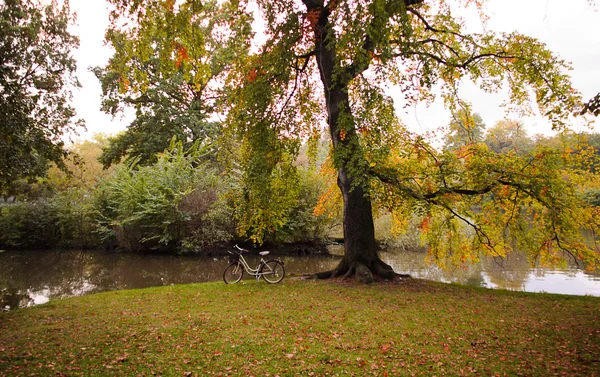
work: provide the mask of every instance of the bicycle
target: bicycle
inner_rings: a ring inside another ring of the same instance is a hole
[[[269,254],[269,251],[265,251],[259,252],[261,258],[256,268],[251,268],[241,253],[248,252],[248,250],[241,248],[236,244],[234,248],[233,252],[228,250],[228,253],[232,255],[230,258],[229,264],[225,269],[223,273],[223,279],[226,284],[233,284],[238,282],[242,279],[244,272],[256,277],[257,283],[261,277],[269,283],[274,284],[279,282],[284,279],[285,274],[284,263],[278,259],[272,259],[265,261],[263,257]]]

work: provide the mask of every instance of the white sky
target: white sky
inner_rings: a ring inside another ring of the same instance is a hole
[[[490,17],[488,28],[492,30],[511,32],[516,31],[539,39],[563,59],[572,63],[573,67],[572,76],[574,87],[578,89],[586,100],[600,92],[600,12],[589,6],[587,0],[489,0],[487,7]],[[88,69],[97,65],[105,65],[111,54],[111,49],[103,44],[104,31],[108,23],[108,9],[104,0],[70,0],[71,9],[77,13],[77,25],[71,31],[80,37],[80,47],[74,54],[78,62],[78,77],[83,87],[75,92],[73,103],[79,117],[86,121],[88,132],[80,132],[80,138],[89,138],[92,134],[101,132],[111,134],[124,130],[134,116],[132,111],[124,118],[114,119],[100,111],[101,91],[99,82]],[[400,118],[413,130],[423,132],[447,125],[449,121],[449,114],[439,101],[428,107],[420,105],[415,108],[399,111]],[[466,85],[462,95],[473,104],[473,109],[481,115],[485,123],[490,126],[505,116],[504,109],[499,107],[503,99],[499,96],[486,95],[472,86]],[[542,133],[547,134],[551,131],[546,122],[539,117],[525,120],[530,134]],[[473,24],[482,25],[477,17],[473,17]],[[595,122],[595,131],[600,131],[600,126]],[[581,130],[581,124],[575,124],[575,129]]]
[[[102,133],[113,134],[125,129],[132,118],[131,113],[129,120],[113,118],[100,110],[101,102],[101,85],[89,68],[96,66],[104,66],[112,54],[112,49],[104,45],[104,32],[108,24],[108,9],[104,0],[70,0],[71,11],[77,13],[77,25],[70,31],[80,37],[80,47],[74,53],[78,65],[77,76],[82,86],[79,90],[75,90],[72,103],[76,110],[78,116],[86,121],[87,132],[81,131],[79,137],[85,139],[96,133]]]

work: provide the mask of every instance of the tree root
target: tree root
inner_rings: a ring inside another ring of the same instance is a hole
[[[351,277],[355,273],[356,269],[356,263],[352,263],[350,267],[347,271],[342,278],[342,280],[345,280]]]
[[[412,277],[407,274],[399,274],[395,272],[392,267],[384,262],[380,259],[376,259],[370,263],[366,263],[358,261],[352,262],[349,266],[343,261],[335,268],[332,270],[320,272],[309,276],[315,279],[321,280],[337,278],[341,276],[343,281],[355,277],[359,282],[367,284],[374,282],[376,276],[384,280],[393,280],[397,278],[401,278],[406,279]]]
[[[314,279],[321,280],[329,279],[333,277],[334,270],[328,270],[330,271],[325,271],[313,274],[314,275],[311,275]]]

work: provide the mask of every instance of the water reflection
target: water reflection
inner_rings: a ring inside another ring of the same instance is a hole
[[[474,264],[462,269],[446,270],[425,263],[423,253],[419,253],[390,250],[382,254],[382,259],[391,265],[398,273],[408,273],[414,277],[436,281],[457,283],[471,286],[504,289],[520,291],[600,296],[600,274],[586,273],[573,263],[569,264],[566,269],[540,268],[531,268],[530,263],[524,255],[512,254],[506,258],[495,258],[491,257],[483,258],[480,263]]]
[[[227,261],[226,257],[201,257],[115,253],[91,251],[0,252],[0,310],[8,310],[40,304],[52,299],[118,289],[131,289],[174,284],[182,284],[220,280]],[[382,258],[394,267],[397,272],[410,274],[414,277],[445,282],[453,282],[474,286],[537,292],[600,295],[600,276],[585,273],[573,266],[565,270],[531,269],[526,259],[516,256],[500,261],[490,258],[464,269],[449,271],[425,264],[423,253],[395,251],[382,252]],[[334,268],[341,256],[325,255],[299,257],[283,256],[288,274],[302,275]],[[251,266],[257,263],[257,259],[251,256],[247,258]]]
[[[487,286],[482,275],[482,270],[480,265],[470,265],[463,269],[447,270],[426,263],[424,253],[393,250],[389,250],[381,254],[382,259],[393,267],[396,272],[404,274],[409,274],[413,277],[423,279],[451,283],[458,283],[472,286],[483,287]]]
[[[18,252],[0,252],[0,310],[9,310],[44,303],[51,299],[76,296],[110,290],[144,288],[144,287],[214,281],[220,280],[229,260],[225,257],[203,257],[115,253],[94,251],[20,251]],[[287,273],[302,274],[332,268],[340,258],[327,255],[309,257],[284,257]],[[257,264],[257,259],[252,256],[247,258],[251,266]]]

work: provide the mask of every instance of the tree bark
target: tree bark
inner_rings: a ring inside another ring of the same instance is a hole
[[[316,57],[321,80],[323,84],[328,117],[329,130],[333,146],[335,162],[338,172],[338,184],[343,196],[344,205],[343,222],[345,256],[334,270],[316,274],[316,278],[330,278],[340,276],[349,277],[361,270],[360,280],[367,283],[373,280],[369,273],[388,279],[397,276],[391,267],[383,262],[378,255],[378,247],[375,237],[372,208],[367,185],[360,178],[361,184],[357,184],[357,174],[367,174],[366,170],[361,172],[361,166],[367,166],[356,130],[349,100],[348,87],[351,78],[339,75],[335,76],[337,62],[335,37],[327,13],[322,11],[315,31]]]

